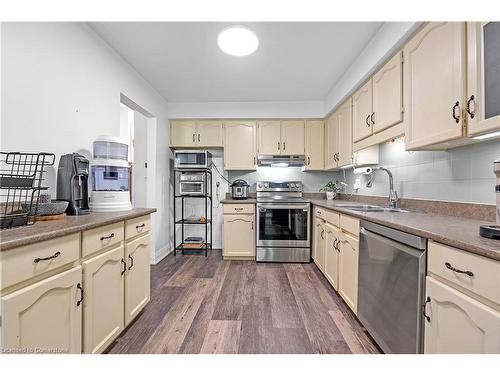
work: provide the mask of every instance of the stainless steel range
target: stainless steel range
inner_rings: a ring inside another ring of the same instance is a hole
[[[261,181],[256,183],[257,189],[257,240],[256,261],[261,262],[310,262],[311,251],[310,224],[310,203],[303,198],[303,184],[299,181],[277,182]]]

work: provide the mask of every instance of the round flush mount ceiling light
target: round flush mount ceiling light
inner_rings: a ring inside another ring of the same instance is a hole
[[[217,41],[219,48],[226,53],[233,56],[244,56],[252,54],[257,50],[259,43],[257,36],[253,31],[246,27],[242,26],[231,26],[226,28],[219,33]]]

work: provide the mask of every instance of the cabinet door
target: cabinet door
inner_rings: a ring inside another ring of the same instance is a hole
[[[363,85],[352,97],[353,129],[353,141],[356,142],[365,138],[372,134],[372,123],[371,119],[372,111],[372,81],[371,79]]]
[[[448,353],[461,354],[500,353],[500,312],[494,310],[456,290],[430,277],[426,277],[426,294],[429,301],[425,306],[425,314],[429,316],[430,322],[425,319],[425,334],[424,353]]]
[[[500,22],[467,22],[467,41],[468,45],[467,50],[468,56],[467,65],[468,69],[467,76],[467,101],[465,106],[467,110],[468,130],[468,135],[476,135],[489,132],[500,129]]]
[[[376,133],[403,121],[402,102],[402,53],[398,52],[395,56],[388,61],[373,77],[372,81],[373,87],[373,132]]]
[[[334,169],[338,167],[339,145],[339,137],[338,114],[338,110],[328,118],[326,124],[326,144],[325,161],[327,169]]]
[[[125,326],[127,326],[138,314],[150,300],[150,235],[148,235],[138,238],[125,244],[125,253],[127,265],[127,270],[125,274]]]
[[[230,121],[225,123],[225,136],[224,159],[224,165],[226,170],[256,170],[256,123],[249,121]]]
[[[306,169],[311,170],[324,170],[324,123],[321,119],[317,121],[306,121],[305,130],[305,147],[306,165]]]
[[[358,276],[359,240],[346,233],[342,230],[340,234],[339,271],[339,293],[346,303],[352,310],[357,315]]]
[[[338,290],[338,268],[339,252],[336,246],[339,240],[339,229],[335,226],[326,223],[325,228],[326,233],[325,254],[325,261],[324,272],[325,276],[335,290]]]
[[[174,147],[193,147],[197,145],[197,129],[195,121],[173,120],[170,124],[170,145]]]
[[[339,134],[339,144],[338,165],[340,167],[354,163],[353,162],[353,157],[352,118],[352,108],[351,101],[349,98],[342,106],[339,110],[338,118]]]
[[[78,266],[7,295],[1,297],[3,340],[2,347],[6,349],[25,350],[29,353],[66,353],[81,354],[82,303],[78,303],[82,297],[81,267]]]
[[[324,221],[315,217],[314,232],[314,247],[313,256],[314,262],[322,272],[324,271],[325,255],[325,245],[326,235],[324,227]]]
[[[229,214],[224,216],[224,232],[223,236],[224,240],[223,249],[223,257],[255,257],[255,240],[254,219],[254,215],[239,215]]]
[[[430,22],[408,42],[403,51],[404,61],[405,140],[407,149],[412,150],[443,143],[462,137],[463,131],[463,125],[461,112],[464,107],[465,83],[465,23],[455,22]]]
[[[295,120],[291,121],[281,121],[281,139],[282,143],[281,154],[288,155],[304,155],[305,151],[304,149],[305,143],[305,134],[304,121],[300,120]]]
[[[196,139],[197,143],[197,146],[204,147],[223,147],[223,131],[222,122],[217,120],[205,120],[203,121],[197,121],[197,135]]]
[[[126,269],[126,264],[124,260],[124,249],[122,245],[116,248],[83,262],[83,270],[85,291],[84,310],[84,352],[89,354],[100,353],[120,334],[124,327],[124,273]]]
[[[259,121],[258,126],[258,153],[265,155],[276,155],[280,154],[282,148],[281,139],[281,123],[278,119],[274,121]]]

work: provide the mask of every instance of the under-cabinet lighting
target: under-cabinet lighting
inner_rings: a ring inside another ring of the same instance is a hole
[[[496,137],[500,136],[500,131],[495,132],[486,134],[485,134],[478,136],[473,137],[473,139],[478,140],[482,140]]]
[[[271,166],[274,167],[288,167],[288,164],[283,162],[278,162],[280,163],[271,163]]]
[[[342,166],[341,169],[345,169],[354,168],[355,166],[355,164],[347,164],[349,165]]]

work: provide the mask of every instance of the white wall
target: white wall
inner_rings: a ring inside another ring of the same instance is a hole
[[[323,117],[325,112],[323,101],[310,101],[306,102],[215,102],[193,103],[182,103],[168,102],[168,108],[169,116],[176,119],[187,118],[291,118],[316,118]]]
[[[1,123],[1,149],[8,151],[44,151],[53,152],[58,156],[76,151],[91,157],[91,144],[96,136],[106,134],[119,136],[120,132],[120,94],[125,95],[153,115],[155,119],[148,119],[156,127],[150,132],[156,136],[155,161],[154,165],[157,182],[154,191],[154,204],[159,211],[153,215],[154,253],[152,259],[157,259],[167,252],[169,241],[168,208],[168,161],[167,152],[168,126],[167,103],[151,86],[84,23],[3,23],[1,35],[2,48],[1,77],[2,104]],[[58,159],[54,168],[49,174],[47,184],[55,187],[55,171]]]

